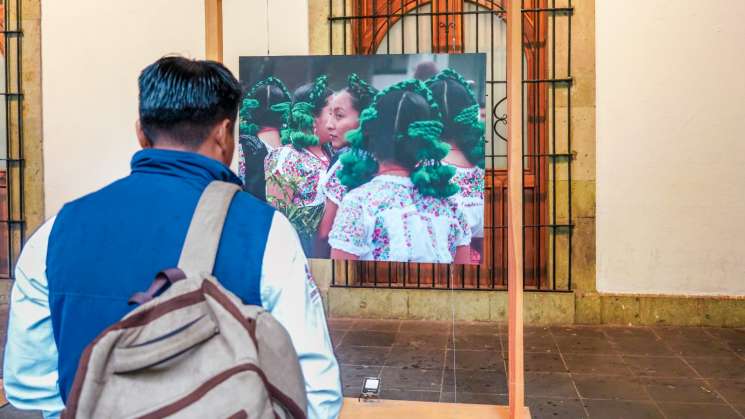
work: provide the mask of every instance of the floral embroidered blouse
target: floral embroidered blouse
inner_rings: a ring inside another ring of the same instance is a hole
[[[319,191],[324,197],[324,198],[329,200],[338,206],[340,206],[343,198],[346,194],[348,190],[346,186],[342,185],[338,178],[337,173],[342,167],[341,161],[337,160],[326,173],[322,174],[321,177],[319,187]]]
[[[301,207],[319,205],[324,203],[323,198],[318,192],[318,186],[320,175],[328,169],[327,164],[306,149],[298,150],[289,144],[273,150],[268,154],[265,160],[265,178],[268,186],[273,183],[285,188],[289,187],[292,191],[292,204]]]
[[[329,243],[332,248],[356,255],[362,260],[450,263],[454,260],[456,247],[471,244],[471,230],[465,215],[455,200],[430,197],[422,195],[418,192],[409,178],[397,176],[379,175],[369,182],[350,191],[343,198],[329,237]]]
[[[451,181],[458,185],[461,190],[452,198],[457,201],[462,209],[471,228],[471,235],[475,238],[484,238],[484,169],[477,167],[466,168],[456,167],[456,172]]]

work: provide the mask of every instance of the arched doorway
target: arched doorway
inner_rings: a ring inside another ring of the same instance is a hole
[[[350,263],[335,263],[334,284],[349,286],[377,286],[415,288],[499,289],[506,287],[506,187],[507,183],[505,118],[506,98],[506,34],[505,11],[502,1],[422,0],[357,0],[346,3],[342,16],[331,16],[331,23],[344,23],[344,39],[338,39],[351,54],[447,53],[451,54],[481,52],[487,56],[485,97],[487,131],[485,221],[484,263],[480,267],[410,264]],[[556,289],[557,264],[569,271],[569,256],[557,262],[556,249],[562,246],[571,247],[570,239],[557,244],[556,237],[571,231],[571,221],[558,223],[556,186],[549,183],[556,178],[555,162],[561,158],[568,159],[569,152],[559,154],[555,144],[556,134],[550,132],[550,100],[555,100],[555,87],[563,82],[555,78],[556,26],[553,17],[561,10],[548,6],[548,0],[525,0],[523,4],[523,67],[525,116],[524,125],[524,199],[525,289]],[[569,289],[570,280],[561,281]]]

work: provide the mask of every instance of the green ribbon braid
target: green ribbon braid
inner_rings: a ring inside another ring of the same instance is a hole
[[[365,108],[373,99],[378,92],[377,89],[372,86],[363,80],[355,73],[351,73],[347,79],[347,88],[352,95],[357,98],[358,101],[364,103]]]
[[[426,85],[431,88],[434,83],[452,80],[463,86],[471,99],[473,104],[463,109],[450,119],[459,127],[460,137],[457,142],[459,146],[464,153],[469,162],[481,168],[485,168],[485,162],[484,158],[485,150],[485,126],[480,117],[480,107],[473,91],[463,76],[454,70],[448,68],[443,70],[426,82]]]
[[[340,157],[342,168],[337,172],[340,182],[351,189],[361,185],[372,179],[378,171],[379,166],[373,155],[366,149],[369,141],[375,141],[367,136],[368,127],[379,119],[377,107],[381,98],[391,92],[406,91],[420,95],[426,100],[435,119],[414,121],[403,132],[396,134],[395,142],[411,142],[407,148],[414,150],[417,163],[411,173],[410,177],[416,188],[424,195],[444,198],[457,193],[459,188],[450,181],[455,172],[453,167],[442,165],[441,161],[449,151],[449,145],[439,139],[443,126],[440,120],[440,112],[431,92],[424,83],[418,80],[404,80],[381,91],[374,97],[370,106],[361,112],[359,127],[348,132],[347,139],[350,143],[352,149]]]
[[[239,132],[255,136],[259,129],[258,125],[253,122],[253,116],[252,111],[260,106],[256,96],[259,90],[268,86],[275,86],[282,90],[283,95],[289,98],[290,97],[290,93],[282,81],[277,78],[271,76],[259,81],[253,85],[246,94],[242,102],[239,112],[240,121],[239,126]]]
[[[319,144],[319,138],[313,134],[313,127],[315,119],[314,112],[324,106],[324,93],[327,87],[327,76],[323,75],[316,78],[312,89],[309,95],[309,102],[304,101],[294,102],[290,101],[277,104],[271,107],[272,111],[279,112],[283,114],[283,127],[280,131],[280,137],[283,144],[291,144],[298,150],[311,146]]]

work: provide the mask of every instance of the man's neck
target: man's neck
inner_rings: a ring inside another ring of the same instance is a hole
[[[182,145],[175,143],[161,140],[155,145],[149,148],[157,150],[175,151],[195,153],[211,159],[216,160],[224,164],[225,164],[222,160],[222,156],[212,152],[210,147],[206,147],[206,144],[201,144],[203,145],[196,149],[186,147]]]

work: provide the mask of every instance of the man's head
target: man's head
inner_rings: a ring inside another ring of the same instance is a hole
[[[179,57],[164,57],[144,69],[139,77],[139,119],[137,123],[138,140],[143,148],[151,147],[198,152],[227,164],[231,162],[234,149],[234,129],[242,93],[239,83],[226,67],[217,62],[194,60]]]

